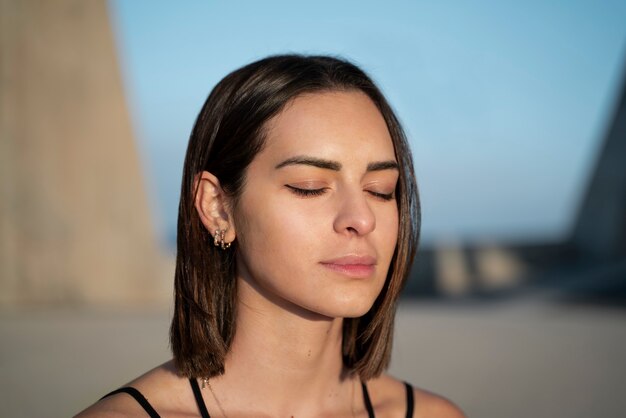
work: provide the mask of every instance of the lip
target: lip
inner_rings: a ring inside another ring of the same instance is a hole
[[[376,264],[376,260],[374,257],[367,255],[348,255],[320,262],[321,265],[328,269],[346,276],[356,278],[365,278],[371,276],[374,272]]]

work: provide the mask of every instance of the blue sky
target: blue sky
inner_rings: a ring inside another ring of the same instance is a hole
[[[125,87],[157,227],[164,238],[174,235],[182,164],[189,133],[199,109],[212,87],[227,73],[251,61],[272,54],[288,52],[339,54],[358,63],[377,81],[400,116],[411,142],[422,200],[424,240],[474,239],[491,240],[558,239],[569,229],[600,146],[626,63],[626,1],[409,1],[371,2],[365,1],[265,2],[110,0],[109,5]]]

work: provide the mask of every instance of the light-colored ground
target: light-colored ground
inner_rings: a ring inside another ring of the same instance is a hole
[[[422,302],[402,304],[398,316],[392,373],[417,385],[448,396],[462,407],[470,417],[494,418],[621,417],[626,409],[626,311],[558,307],[544,302],[523,301],[511,304],[484,306],[450,306]],[[0,314],[0,417],[67,417],[85,407],[102,395],[168,358],[167,335],[169,312],[133,313],[113,313],[52,310],[26,313]]]

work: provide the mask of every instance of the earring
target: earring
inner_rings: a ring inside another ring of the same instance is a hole
[[[214,238],[214,246],[219,247],[223,250],[228,249],[231,245],[230,241],[229,243],[225,242],[225,233],[227,229],[223,230],[218,229],[215,231]]]

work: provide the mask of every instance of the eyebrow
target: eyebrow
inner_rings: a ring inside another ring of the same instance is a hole
[[[393,160],[391,160],[387,161],[373,162],[368,164],[366,171],[370,172],[372,171],[393,170],[398,170],[399,172],[399,166],[397,162]]]
[[[340,171],[342,167],[341,163],[335,161],[329,160],[306,156],[295,156],[287,159],[275,166],[275,169],[279,169],[291,165],[305,165],[336,171]],[[397,162],[393,160],[383,161],[368,163],[366,172],[387,170],[391,169],[394,170],[398,170],[399,166]]]
[[[295,156],[287,159],[275,166],[275,170],[286,166],[295,165],[306,165],[329,170],[338,171],[341,169],[342,165],[338,162],[306,156]]]

